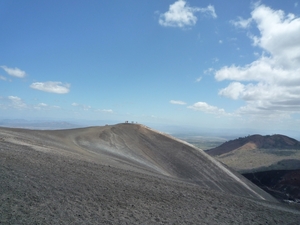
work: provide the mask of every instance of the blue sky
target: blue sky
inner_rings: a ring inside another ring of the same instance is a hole
[[[205,128],[210,127],[217,129],[231,128],[238,129],[268,129],[275,133],[279,130],[299,130],[300,123],[300,6],[297,1],[247,1],[233,0],[229,3],[225,1],[167,0],[135,1],[92,1],[33,1],[1,0],[0,5],[0,118],[71,120],[91,120],[136,121],[144,124],[189,125]]]

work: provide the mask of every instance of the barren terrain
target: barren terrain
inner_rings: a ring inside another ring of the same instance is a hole
[[[292,138],[282,135],[263,136],[259,135],[254,135],[229,141],[215,148],[208,150],[207,152],[223,163],[241,173],[250,180],[257,185],[280,200],[299,202],[300,194],[299,196],[300,186],[299,180],[300,168],[300,142]]]
[[[206,152],[230,167],[242,173],[272,170],[291,170],[300,169],[300,142],[296,140],[283,135],[275,135],[269,136],[253,135],[247,137],[229,141],[215,148],[207,150]]]
[[[212,158],[202,151],[184,142],[141,125],[129,124],[118,124],[118,125],[65,130],[45,131],[18,129],[0,128],[0,224],[7,224],[297,224],[300,220],[300,211],[277,202],[275,199],[238,174]]]
[[[293,202],[300,207],[300,170],[273,170],[271,171],[267,171],[252,173],[242,174],[247,178],[260,187],[270,193],[278,199]]]

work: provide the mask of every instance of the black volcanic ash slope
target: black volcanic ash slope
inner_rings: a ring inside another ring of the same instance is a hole
[[[202,151],[184,142],[141,125],[129,124],[119,124],[110,126],[50,131],[0,128],[0,224],[207,224],[296,224],[300,219],[300,212],[277,202],[276,200],[241,176],[236,174]]]
[[[260,172],[243,174],[246,178],[250,180],[264,190],[280,200],[291,200],[300,203],[300,170],[273,170],[271,171],[264,171]]]
[[[273,201],[274,199],[269,195],[237,173],[231,170],[201,150],[187,143],[148,128],[142,125],[132,124],[119,124],[110,126],[82,128],[66,130],[48,131],[13,130],[17,136],[19,131],[25,133],[30,138],[38,138],[43,140],[43,145],[47,144],[59,150],[60,154],[65,153],[83,157],[87,160],[91,160],[104,165],[109,165],[123,169],[137,171],[141,173],[149,173],[167,176],[176,179],[195,184],[205,188],[226,193],[255,198]]]

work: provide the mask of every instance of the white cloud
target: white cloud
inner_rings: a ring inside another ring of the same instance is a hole
[[[235,21],[231,20],[230,23],[237,27],[242,28],[246,28],[250,27],[251,24],[253,20],[252,18],[246,19],[244,19],[240,17],[239,16],[237,21]]]
[[[215,72],[214,68],[209,68],[203,72],[205,73],[203,74],[210,74],[214,72]]]
[[[292,14],[286,14],[280,10],[275,11],[268,7],[261,5],[252,12],[252,17],[255,21],[260,32],[260,36],[253,36],[254,45],[258,46],[270,53],[276,64],[279,63],[281,67],[288,69],[295,68],[295,67],[299,68],[300,58],[300,18]]]
[[[81,108],[82,110],[87,111],[91,109],[92,107],[88,105],[80,104],[74,102],[74,103],[71,104],[72,106]]]
[[[44,103],[39,103],[38,105],[34,106],[34,109],[39,110],[43,109],[48,108],[48,105]]]
[[[212,16],[213,18],[217,18],[218,17],[216,13],[215,8],[213,5],[209,5],[205,8],[201,8],[200,10],[201,12],[205,12]]]
[[[219,91],[219,94],[236,100],[237,99],[238,99],[244,90],[244,85],[238,82],[234,82],[232,83],[227,87]]]
[[[41,103],[33,105],[34,104],[28,104],[21,98],[17,96],[13,96],[3,97],[0,96],[0,102],[2,102],[5,104],[0,104],[0,108],[3,109],[10,109],[21,110],[24,112],[32,112],[32,110],[43,110],[60,109],[60,107],[58,106],[52,106],[45,103]]]
[[[202,79],[202,77],[200,77],[196,79],[196,82],[200,82]]]
[[[238,113],[244,114],[248,113],[251,114],[255,113],[260,114],[284,114],[299,113],[300,109],[300,37],[300,18],[292,14],[287,14],[280,10],[274,10],[264,5],[257,5],[252,12],[251,17],[246,21],[253,21],[256,25],[259,31],[259,35],[249,35],[253,41],[253,45],[261,48],[264,53],[251,63],[243,66],[232,65],[223,67],[215,73],[215,79],[219,81],[228,80],[234,81],[219,91],[220,95],[234,99],[240,99],[245,101],[246,105],[238,110]],[[241,26],[241,27],[246,28],[250,26]]]
[[[193,14],[198,11],[199,11],[199,8],[186,6],[186,2],[183,0],[178,0],[178,1],[171,5],[170,4],[169,10],[163,14],[160,15],[159,22],[160,25],[165,26],[179,27],[190,26],[195,25],[197,21],[197,17]]]
[[[171,100],[170,102],[171,104],[180,105],[186,105],[186,103],[182,101],[178,100]]]
[[[216,15],[214,6],[210,5],[209,5],[205,8],[200,8],[199,10],[200,12],[208,14],[208,15],[214,17],[212,18],[217,18],[217,13]]]
[[[22,99],[16,96],[8,96],[9,101],[10,99],[10,104],[9,106],[13,108],[19,109],[23,109],[27,107],[27,106],[23,101]]]
[[[97,112],[106,113],[110,113],[111,114],[115,112],[111,109],[97,109],[93,111]]]
[[[223,42],[223,40],[219,40],[219,44],[222,44]]]
[[[45,107],[49,106],[48,105],[44,103],[39,103],[38,106]]]
[[[6,73],[12,76],[19,77],[17,78],[22,78],[26,76],[26,72],[21,70],[18,68],[10,68],[4,65],[2,66],[0,66],[2,69],[6,71]]]
[[[75,106],[79,106],[79,104],[74,102],[75,103],[73,103],[70,105],[77,107]]]
[[[46,92],[54,93],[59,94],[65,94],[69,92],[70,90],[70,84],[64,84],[61,82],[55,82],[49,81],[47,82],[36,82],[31,84],[30,87],[34,89]]]
[[[189,106],[187,107],[196,111],[199,111],[207,113],[220,115],[225,114],[226,114],[224,109],[219,108],[215,106],[210,105],[205,102],[198,102],[194,104],[191,106]]]
[[[196,12],[200,12],[203,13],[208,14],[214,18],[218,17],[217,16],[215,12],[214,6],[210,5],[208,7],[204,8],[192,7],[188,6],[186,1],[184,0],[179,0],[169,6],[169,10],[166,12],[162,14],[160,14],[159,23],[159,24],[163,26],[178,27],[182,27],[191,26],[195,25],[197,21],[197,17],[195,15]]]

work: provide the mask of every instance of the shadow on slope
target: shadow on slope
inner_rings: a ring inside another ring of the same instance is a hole
[[[245,177],[275,197],[280,200],[289,200],[300,203],[300,170],[274,170],[270,171],[264,171],[252,173],[243,174]]]

